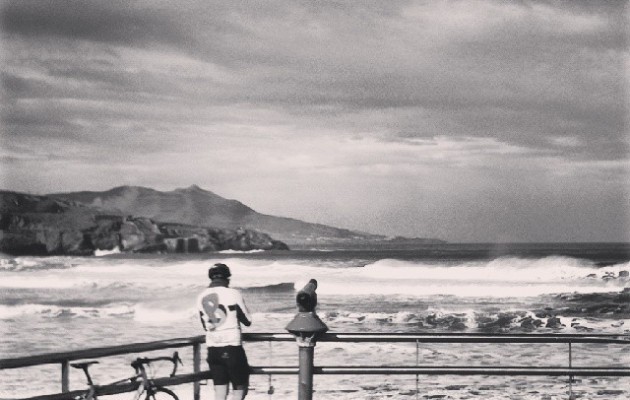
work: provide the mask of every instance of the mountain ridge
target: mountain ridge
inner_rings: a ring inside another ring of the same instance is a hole
[[[179,223],[230,229],[243,228],[264,232],[290,246],[316,244],[335,242],[386,241],[387,236],[367,233],[315,223],[311,223],[292,218],[262,214],[237,200],[227,199],[211,191],[203,189],[196,184],[185,188],[179,188],[169,191],[161,191],[141,186],[118,186],[105,191],[89,191],[52,193],[47,196],[77,202],[104,210],[148,218],[163,222]],[[437,239],[412,239],[425,243],[443,242]]]
[[[265,232],[289,244],[321,240],[340,239],[380,239],[384,236],[366,234],[320,224],[306,222],[291,218],[273,216],[259,213],[237,200],[226,199],[208,190],[204,190],[195,184],[185,188],[179,188],[169,191],[162,191],[140,186],[120,186],[104,191],[91,191],[52,193],[48,195],[53,198],[74,201],[106,211],[110,211],[149,218],[163,222],[181,223],[229,229],[240,227]]]

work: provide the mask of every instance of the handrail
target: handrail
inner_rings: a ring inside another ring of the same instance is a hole
[[[49,353],[31,356],[4,359],[0,359],[0,369],[19,368],[38,365],[64,362],[90,358],[96,358],[126,354],[137,353],[190,346],[197,343],[203,343],[205,340],[203,336],[194,336],[196,337],[169,339],[149,342],[143,342],[114,346],[93,348],[63,352]]]
[[[600,334],[589,335],[573,334],[505,334],[463,333],[391,333],[383,334],[377,333],[359,332],[357,333],[326,333],[321,335],[318,342],[403,342],[440,343],[570,343],[630,344],[630,335]],[[62,352],[49,353],[24,357],[0,359],[0,370],[71,361],[89,358],[95,358],[183,347],[206,343],[204,335],[184,338],[179,338],[106,347],[102,347]],[[248,342],[293,342],[295,339],[293,335],[286,333],[243,333],[243,341]]]
[[[617,344],[630,344],[630,335],[602,334],[589,335],[575,334],[497,334],[475,333],[424,333],[420,334],[412,333],[378,333],[361,332],[357,333],[327,333],[320,336],[318,342],[403,342],[438,343],[559,343],[588,343]]]
[[[507,375],[577,376],[630,376],[630,368],[612,367],[573,367],[569,368],[558,366],[541,367],[511,366],[492,367],[488,366],[363,366],[315,366],[313,370],[314,374],[327,375],[354,375],[358,374],[385,375],[412,375],[416,374],[429,375]],[[277,367],[271,366],[263,366],[259,367],[251,367],[252,374],[293,375],[298,374],[298,367],[288,366]]]

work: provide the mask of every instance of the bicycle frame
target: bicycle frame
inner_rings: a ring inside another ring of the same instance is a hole
[[[106,385],[95,385],[89,373],[88,368],[93,362],[72,364],[73,368],[82,368],[87,378],[87,383],[89,387],[87,393],[80,398],[83,400],[97,400],[98,388],[104,386],[110,386],[124,383],[130,381],[132,382],[140,380],[141,383],[138,387],[134,400],[139,400],[144,393],[152,391],[157,387],[149,377],[144,365],[149,365],[153,362],[158,361],[169,361],[173,363],[173,369],[170,375],[171,377],[176,374],[178,362],[183,365],[179,357],[178,352],[174,352],[172,357],[138,358],[131,363],[135,371],[135,375],[131,377],[112,382]]]
[[[138,388],[134,397],[134,400],[139,400],[144,393],[151,390],[153,386],[155,386],[153,382],[149,378],[143,363],[139,363],[137,367],[137,371],[138,371],[136,375],[133,379],[141,379],[141,384]],[[149,365],[150,361],[145,364]],[[132,363],[132,366],[136,367]]]

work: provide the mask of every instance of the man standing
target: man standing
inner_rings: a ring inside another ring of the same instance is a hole
[[[246,397],[249,380],[249,364],[242,345],[240,324],[251,326],[251,317],[239,291],[228,287],[231,274],[229,267],[224,264],[218,263],[211,267],[207,273],[212,282],[199,296],[197,301],[201,322],[206,332],[207,359],[213,379],[216,400],[226,400],[228,392],[228,383],[231,383],[233,388],[232,399],[241,400]]]

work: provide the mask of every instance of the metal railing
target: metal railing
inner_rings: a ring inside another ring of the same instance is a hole
[[[432,343],[474,343],[507,344],[530,343],[567,344],[567,365],[538,367],[524,366],[423,366],[416,365],[404,366],[314,366],[311,374],[332,375],[496,375],[566,376],[571,378],[577,376],[605,376],[630,377],[630,367],[576,367],[572,365],[574,350],[571,345],[580,343],[630,345],[630,336],[605,334],[588,335],[572,334],[504,334],[498,335],[475,333],[435,333],[431,334],[419,333],[324,333],[318,336],[317,342],[346,343],[352,342],[415,343],[417,349],[421,344]],[[49,364],[61,364],[61,392],[48,395],[30,397],[31,400],[51,400],[70,399],[85,392],[85,389],[71,391],[69,386],[70,362],[82,359],[89,359],[159,350],[192,347],[193,359],[193,373],[155,379],[157,385],[170,386],[193,383],[193,398],[199,400],[200,388],[200,381],[211,379],[211,372],[202,370],[201,347],[205,341],[204,336],[190,337],[64,352],[51,353],[25,357],[0,359],[0,370],[20,368]],[[243,333],[244,342],[294,342],[295,338],[293,334],[283,333]],[[252,375],[293,375],[301,373],[298,366],[251,366]],[[103,386],[99,388],[99,394],[114,394],[133,391],[137,388],[137,382],[112,386]]]

